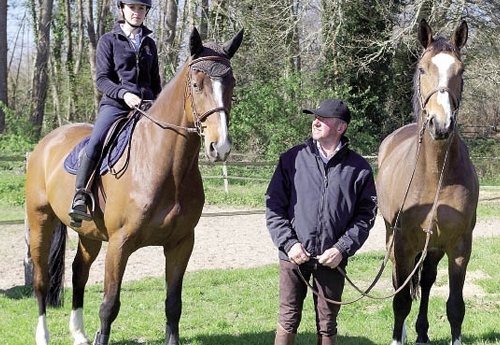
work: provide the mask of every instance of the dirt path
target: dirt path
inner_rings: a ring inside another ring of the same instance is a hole
[[[215,216],[214,213],[233,211],[207,207],[196,229],[196,238],[195,247],[188,266],[188,271],[219,268],[224,269],[244,268],[255,267],[277,262],[277,251],[273,246],[266,228],[264,214],[221,215]],[[26,249],[24,239],[24,225],[8,225],[0,228],[3,237],[0,246],[0,290],[8,289],[15,286],[24,285],[24,274],[23,261]],[[147,276],[162,276],[164,269],[164,259],[161,247],[147,247],[139,250],[130,257],[125,274],[124,280],[137,280]],[[364,252],[385,249],[385,229],[379,216],[367,242],[359,252]],[[500,236],[499,218],[483,221],[479,220],[474,232],[475,236]],[[88,284],[97,284],[103,281],[105,245],[98,258],[92,267]],[[71,272],[71,262],[75,254],[77,238],[75,232],[70,230],[70,239],[68,243],[66,270],[66,285],[70,286]]]

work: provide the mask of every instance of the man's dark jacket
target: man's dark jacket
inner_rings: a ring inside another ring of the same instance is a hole
[[[288,260],[287,253],[295,243],[300,242],[313,257],[320,255],[329,248],[335,247],[344,255],[344,265],[348,256],[352,256],[362,245],[368,237],[369,231],[373,226],[377,213],[375,184],[371,167],[363,157],[348,148],[348,138],[342,137],[343,146],[325,165],[319,154],[315,141],[310,138],[304,143],[294,147],[282,155],[266,192],[266,214],[267,226],[274,244],[279,250],[279,259]]]

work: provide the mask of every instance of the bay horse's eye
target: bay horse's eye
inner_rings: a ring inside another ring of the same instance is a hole
[[[193,89],[198,92],[201,91],[201,87],[200,84],[196,83],[198,82],[193,82],[192,85]]]

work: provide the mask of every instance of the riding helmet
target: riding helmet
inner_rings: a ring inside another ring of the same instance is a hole
[[[118,0],[117,3],[117,7],[120,8],[121,8],[122,4],[133,5],[143,5],[147,7],[147,8],[151,8],[152,6],[152,0]]]

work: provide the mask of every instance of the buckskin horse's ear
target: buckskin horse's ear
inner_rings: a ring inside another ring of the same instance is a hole
[[[202,40],[198,31],[194,26],[190,36],[189,46],[191,55],[193,57],[194,57],[198,55],[203,51],[203,47]]]
[[[468,36],[468,26],[465,20],[460,25],[455,31],[451,39],[451,42],[459,49],[461,49],[465,44],[467,40]]]
[[[232,39],[223,44],[223,49],[229,57],[230,58],[232,58],[238,49],[242,41],[244,31],[242,28]]]
[[[422,19],[419,26],[418,33],[418,39],[420,43],[423,47],[425,49],[429,46],[430,46],[433,41],[432,33],[432,29],[431,28],[427,23],[425,19]]]

